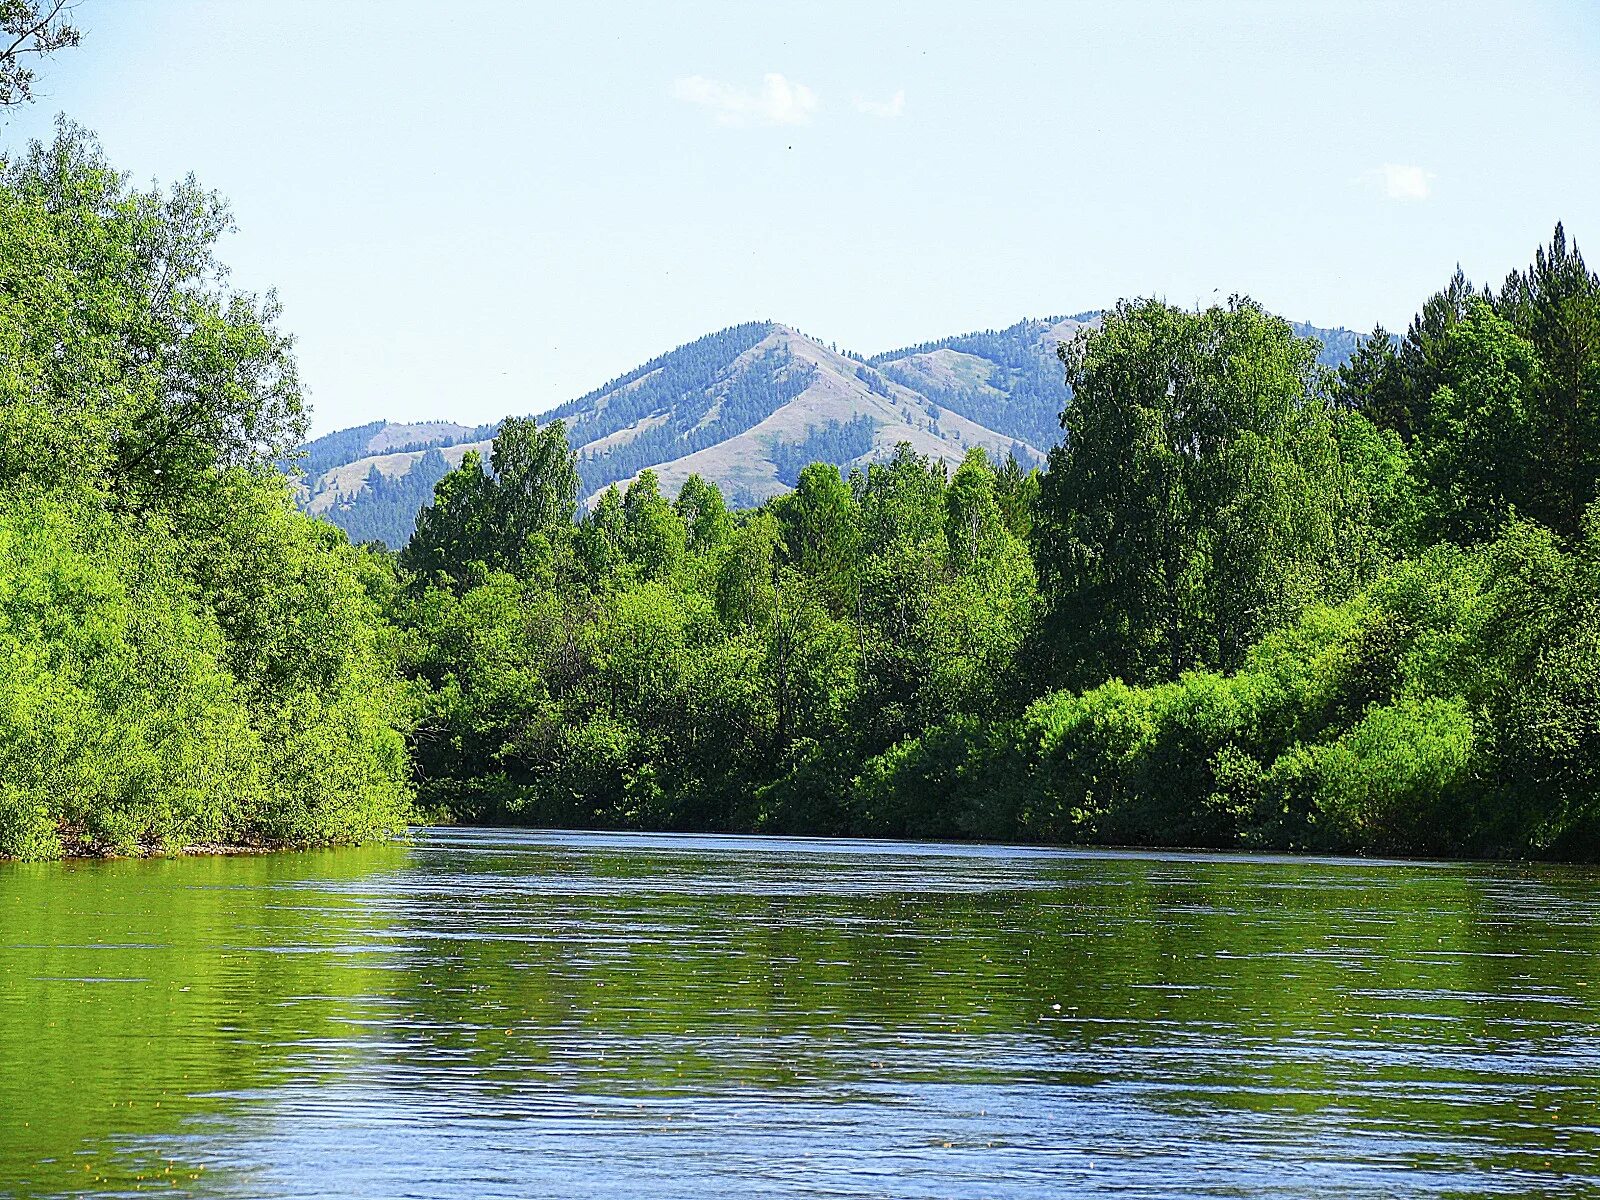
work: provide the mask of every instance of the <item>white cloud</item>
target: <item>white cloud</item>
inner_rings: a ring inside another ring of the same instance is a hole
[[[1368,174],[1368,178],[1375,183],[1388,198],[1403,201],[1420,201],[1429,199],[1435,174],[1419,166],[1387,163]]]
[[[905,93],[903,89],[896,91],[888,101],[874,101],[858,95],[853,98],[854,107],[860,112],[880,119],[894,119],[903,115],[905,107]]]
[[[764,74],[761,88],[757,92],[697,75],[680,78],[674,82],[673,94],[676,98],[706,109],[718,123],[731,126],[766,125],[801,125],[809,123],[811,116],[820,106],[816,95],[809,88],[778,73]]]

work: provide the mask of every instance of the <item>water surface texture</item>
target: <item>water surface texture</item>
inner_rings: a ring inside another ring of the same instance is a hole
[[[767,839],[583,835],[441,830],[406,846],[226,859],[0,866],[0,1196],[170,1193],[209,1197],[564,1197],[1579,1196],[1600,1188],[1600,875],[1590,869],[1086,852]]]

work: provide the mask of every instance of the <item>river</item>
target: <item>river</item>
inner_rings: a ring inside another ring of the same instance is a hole
[[[0,1196],[171,1194],[205,1197],[1063,1197],[1090,1196],[1341,1197],[1594,1195],[1600,1179],[1600,871],[1582,868],[772,839],[428,829],[408,844],[251,857],[0,865]]]

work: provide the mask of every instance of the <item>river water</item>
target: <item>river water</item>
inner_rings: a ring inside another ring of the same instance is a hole
[[[0,866],[0,1196],[177,1194],[207,1197],[1237,1197],[1576,1196],[1600,1193],[1600,873],[1592,869],[770,839],[430,830],[405,845],[242,858]]]

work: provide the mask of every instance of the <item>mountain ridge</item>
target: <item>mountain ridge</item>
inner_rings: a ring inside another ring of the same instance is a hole
[[[821,459],[848,469],[889,455],[899,442],[953,466],[973,447],[1032,466],[1059,440],[1059,413],[1068,396],[1055,346],[1100,319],[1098,310],[1066,316],[1028,318],[1002,329],[973,331],[867,356],[842,351],[777,320],[747,322],[716,331],[652,358],[586,393],[537,416],[541,423],[562,419],[577,457],[585,504],[611,484],[626,485],[648,467],[671,495],[692,472],[717,483],[734,507],[750,507],[793,486],[798,464]],[[471,426],[445,421],[401,423],[378,421],[324,435],[303,446],[297,492],[303,509],[343,527],[353,540],[403,545],[438,479],[474,450],[486,458],[497,423]],[[1353,351],[1358,334],[1291,322],[1297,332],[1323,342],[1322,361],[1335,367]]]

